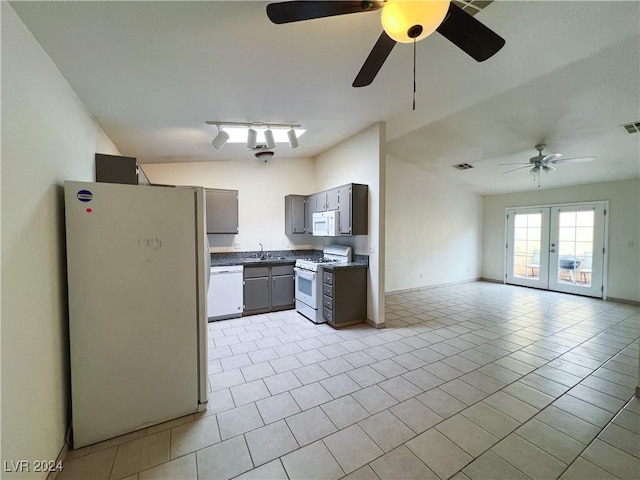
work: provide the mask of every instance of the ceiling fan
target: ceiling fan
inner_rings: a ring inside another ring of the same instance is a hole
[[[540,173],[543,172],[549,173],[556,170],[555,165],[559,163],[580,163],[595,160],[596,157],[592,156],[568,158],[560,158],[564,155],[560,153],[542,154],[543,150],[546,148],[546,144],[537,144],[534,148],[538,151],[538,155],[530,158],[528,162],[503,163],[499,165],[525,165],[507,171],[502,173],[505,174],[524,169],[529,169],[529,173],[537,177],[538,181],[538,187],[540,187]]]
[[[481,62],[491,57],[503,47],[505,40],[452,2],[448,0],[410,0],[348,1],[331,0],[327,1],[300,0],[267,4],[267,17],[274,23],[281,24],[340,15],[382,10],[381,16],[383,31],[353,82],[352,87],[363,87],[371,84],[396,43],[414,43],[414,65],[415,63],[415,43],[436,31],[477,61]]]

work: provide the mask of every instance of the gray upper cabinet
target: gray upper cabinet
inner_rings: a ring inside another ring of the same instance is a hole
[[[325,191],[316,194],[316,212],[321,212],[325,211],[338,210],[339,206],[339,188],[336,188]]]
[[[305,218],[305,229],[306,233],[312,233],[313,213],[331,210],[339,210],[339,235],[368,235],[368,186],[364,184],[357,184],[353,183],[309,195],[306,198],[304,218]],[[295,200],[300,195],[287,195],[285,199],[285,209],[286,233],[301,233],[292,229],[296,208],[293,202],[300,202],[299,198]],[[296,228],[300,229],[300,225],[296,222]],[[298,213],[301,206],[298,204]]]
[[[317,194],[312,194],[307,197],[306,201],[305,224],[306,231],[309,233],[312,233],[313,227],[313,214],[317,212],[316,206],[317,202]]]
[[[206,206],[207,228],[207,233],[212,234],[238,234],[238,190],[210,189],[206,189]]]
[[[136,158],[95,153],[96,182],[141,185],[148,185],[151,183],[138,163]]]
[[[302,195],[287,195],[285,198],[285,234],[303,234],[307,232],[306,227],[306,211],[307,197]]]
[[[339,229],[341,235],[368,235],[368,186],[361,184],[348,184],[337,188],[339,191]]]

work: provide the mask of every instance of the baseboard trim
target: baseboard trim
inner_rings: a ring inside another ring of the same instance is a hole
[[[631,300],[613,297],[608,297],[607,296],[606,301],[608,301],[625,304],[637,306],[640,306],[640,301]]]
[[[365,318],[365,323],[370,326],[377,329],[381,329],[386,328],[386,323],[377,323],[367,318],[366,320]]]
[[[480,281],[483,280],[479,277],[476,278],[446,283],[428,285],[406,289],[390,291],[391,292],[385,292],[385,296],[390,296],[408,293],[421,291],[458,285]]]
[[[68,452],[69,448],[67,443],[65,442],[56,459],[55,464],[57,465],[61,464],[64,465],[64,461]],[[59,470],[55,470],[48,473],[46,480],[55,480],[57,476],[60,471]]]
[[[484,282],[500,284],[504,284],[505,283],[504,280],[495,279],[482,277],[479,280]]]

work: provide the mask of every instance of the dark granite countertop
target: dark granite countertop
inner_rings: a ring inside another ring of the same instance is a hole
[[[294,250],[290,251],[272,251],[264,252],[265,258],[256,258],[261,254],[258,252],[241,252],[211,253],[211,266],[229,266],[233,265],[254,266],[264,266],[281,264],[294,264],[297,259],[316,257],[322,257],[322,252],[317,250]]]
[[[345,263],[331,263],[323,264],[323,269],[329,271],[333,270],[342,269],[368,268],[368,261],[356,260],[356,261]]]
[[[257,258],[258,252],[238,252],[216,253],[211,254],[211,267],[224,266],[234,266],[238,265],[249,266],[262,266],[295,264],[295,260],[315,257],[322,258],[322,251],[316,250],[293,250],[291,251],[271,251],[265,252],[266,258]],[[347,263],[329,263],[323,264],[323,268],[330,270],[338,268],[368,268],[368,256],[364,255],[355,255],[354,261]]]

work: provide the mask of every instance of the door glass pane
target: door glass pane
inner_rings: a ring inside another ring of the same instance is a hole
[[[515,214],[514,223],[514,229],[513,270],[512,274],[515,277],[539,280],[540,262],[541,228],[542,217],[542,213],[530,213],[528,214]]]
[[[559,233],[557,279],[558,283],[569,283],[574,285],[591,287],[591,267],[593,251],[594,233],[594,221],[595,217],[594,210],[559,212]]]

